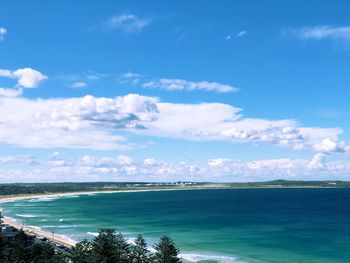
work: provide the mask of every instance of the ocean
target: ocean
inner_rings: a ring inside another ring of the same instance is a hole
[[[168,191],[128,192],[55,197],[21,200],[9,203],[0,204],[6,215],[15,218],[25,224],[34,226],[78,240],[94,237],[100,228],[111,227],[121,232],[130,240],[138,234],[143,234],[150,246],[165,234],[172,237],[180,249],[184,259],[194,262],[246,262],[250,263],[261,262],[331,263],[350,262],[350,189],[232,189],[228,190],[190,190]]]

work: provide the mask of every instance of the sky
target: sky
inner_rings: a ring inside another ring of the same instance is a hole
[[[109,181],[210,181],[214,182],[257,181],[280,179],[299,180],[350,180],[350,174],[350,61],[350,36],[349,1],[334,0],[316,1],[265,1],[239,0],[201,1],[189,0],[174,1],[98,0],[84,1],[5,0],[0,2],[0,182]]]

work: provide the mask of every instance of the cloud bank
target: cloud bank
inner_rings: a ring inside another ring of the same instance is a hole
[[[220,181],[224,182],[239,181],[257,181],[278,179],[282,178],[295,180],[300,179],[329,180],[342,179],[348,180],[350,175],[350,161],[328,161],[325,154],[316,154],[311,160],[305,159],[292,159],[286,158],[265,160],[243,161],[235,159],[221,158],[209,159],[206,164],[199,164],[193,161],[186,161],[170,162],[149,158],[141,160],[136,160],[129,156],[121,155],[105,157],[96,157],[89,155],[67,159],[58,152],[55,152],[45,160],[38,160],[32,156],[1,156],[0,161],[2,165],[0,169],[0,179],[6,182],[29,181],[131,181],[153,181],[157,182],[176,181]]]
[[[56,99],[43,99],[33,100],[22,98],[0,98],[0,142],[27,148],[76,148],[100,150],[123,149],[129,149],[136,146],[127,141],[127,136],[131,134],[197,141],[226,141],[248,143],[268,143],[290,148],[296,150],[306,150],[324,153],[338,153],[350,151],[349,145],[338,138],[342,133],[342,129],[338,128],[300,127],[296,121],[289,119],[273,120],[245,117],[241,109],[227,104],[217,103],[183,104],[161,102],[158,98],[144,96],[136,94],[131,94],[112,98],[99,98],[88,96],[78,98]]]

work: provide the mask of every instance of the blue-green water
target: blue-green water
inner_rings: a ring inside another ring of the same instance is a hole
[[[67,235],[74,239],[93,238],[93,234],[101,227],[114,227],[130,238],[141,232],[151,244],[162,235],[167,234],[171,236],[182,250],[184,257],[192,260],[209,259],[221,262],[279,262],[327,263],[350,262],[350,189],[242,189],[240,190],[197,190],[96,194],[57,198],[48,198],[25,200],[2,204],[6,215],[13,217],[28,225],[38,226],[50,231]]]

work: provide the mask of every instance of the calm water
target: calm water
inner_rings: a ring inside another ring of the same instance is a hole
[[[102,227],[113,227],[122,232],[130,239],[141,232],[151,244],[164,234],[170,235],[180,247],[185,258],[195,260],[212,260],[203,262],[313,262],[335,262],[350,262],[350,189],[245,189],[239,190],[164,191],[86,195],[53,199],[49,198],[25,200],[1,205],[8,216],[14,217],[28,225],[38,226],[48,230],[67,235],[74,239],[91,238]]]

